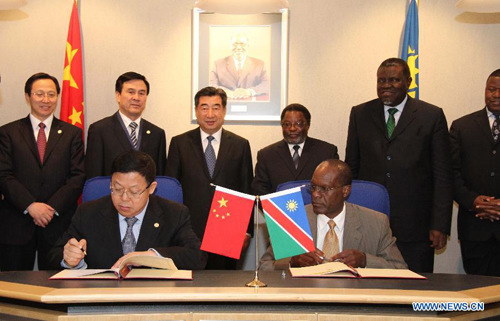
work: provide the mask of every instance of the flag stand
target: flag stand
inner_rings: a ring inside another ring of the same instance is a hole
[[[255,234],[255,276],[253,280],[245,285],[247,287],[256,287],[254,288],[263,287],[267,287],[267,284],[266,284],[259,280],[258,273],[259,262],[258,249],[259,244],[258,240],[259,230],[259,210],[258,205],[260,201],[260,197],[256,195],[256,202],[254,203],[255,227],[256,225]]]

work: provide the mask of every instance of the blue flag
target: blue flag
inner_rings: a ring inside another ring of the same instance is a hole
[[[315,247],[313,240],[302,197],[300,186],[290,189],[262,196],[260,198],[266,221],[274,254],[276,260],[283,258],[314,251]]]
[[[419,70],[418,68],[419,64],[418,60],[419,52],[418,46],[419,40],[419,34],[418,11],[417,0],[410,0],[410,2],[407,13],[404,34],[401,56],[403,60],[407,61],[411,72],[412,82],[410,85],[408,94],[412,97],[418,99],[419,97]]]

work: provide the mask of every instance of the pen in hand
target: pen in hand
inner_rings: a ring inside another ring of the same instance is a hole
[[[87,256],[87,252],[86,251],[83,247],[79,247],[80,251],[85,255],[83,256]],[[70,234],[71,238],[74,238],[79,244],[80,240],[79,239],[72,235],[71,236]]]

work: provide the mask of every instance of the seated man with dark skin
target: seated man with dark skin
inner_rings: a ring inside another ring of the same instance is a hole
[[[312,204],[306,206],[306,211],[316,249],[315,251],[275,261],[271,246],[261,259],[261,270],[286,269],[290,266],[301,267],[315,265],[329,261],[340,261],[353,267],[388,268],[408,268],[395,243],[396,239],[392,235],[387,215],[353,204],[345,202],[351,191],[351,171],[348,165],[340,160],[330,159],[319,164],[314,172],[311,182]]]
[[[172,259],[179,269],[204,269],[208,255],[200,250],[200,241],[191,228],[189,209],[181,204],[164,199],[153,194],[157,184],[155,180],[156,169],[155,162],[148,154],[137,151],[128,151],[116,158],[113,163],[110,189],[111,194],[100,199],[82,204],[76,212],[68,229],[58,241],[48,257],[55,268],[89,268],[98,269],[116,267],[127,257],[138,255],[146,255],[167,257]]]

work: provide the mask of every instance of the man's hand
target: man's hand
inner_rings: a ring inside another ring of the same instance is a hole
[[[240,88],[238,88],[234,90],[234,94],[235,98],[243,99],[251,97],[252,95],[251,91],[248,89]]]
[[[86,251],[87,243],[85,239],[82,239],[78,242],[75,238],[71,238],[64,247],[63,254],[63,258],[66,264],[67,265],[72,268],[78,265],[84,257],[84,251]]]
[[[115,263],[111,268],[118,268],[122,262],[124,260],[132,256],[142,255],[157,256],[157,254],[153,251],[149,251],[139,251],[131,252],[125,255],[118,259]]]
[[[493,221],[500,220],[500,199],[495,199],[494,197],[482,195],[479,195],[474,201],[473,206],[475,211],[477,212],[476,217],[483,219],[488,219],[493,222]]]
[[[446,246],[447,242],[447,235],[437,230],[430,230],[429,234],[429,238],[431,242],[432,242],[431,247],[436,249],[439,250]]]
[[[329,260],[334,261],[338,260],[352,267],[366,267],[366,256],[364,252],[357,250],[353,249],[349,249],[341,252],[333,256],[333,257]]]
[[[36,225],[44,228],[45,227],[49,224],[52,219],[55,212],[55,210],[50,206],[44,203],[38,202],[33,202],[27,209],[30,216],[32,217],[35,224]]]
[[[310,252],[292,257],[290,261],[290,266],[295,267],[300,267],[311,266],[319,264],[323,262],[323,255],[324,255],[322,251],[316,248],[315,252]]]

